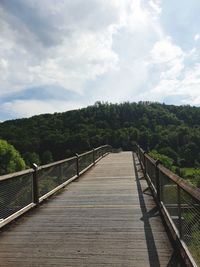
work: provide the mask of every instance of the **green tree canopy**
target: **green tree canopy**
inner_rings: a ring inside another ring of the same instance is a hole
[[[24,161],[17,150],[13,147],[15,146],[10,145],[7,141],[0,139],[0,175],[2,175],[18,171],[25,169],[25,165],[26,166]]]
[[[47,150],[43,153],[42,158],[42,164],[47,164],[53,162],[53,157],[51,151]]]
[[[95,105],[80,109],[68,111],[63,113],[47,114],[37,116],[27,119],[20,119],[8,121],[0,123],[0,139],[8,140],[21,154],[26,161],[27,165],[33,162],[41,161],[42,163],[51,160],[50,153],[46,154],[45,151],[51,151],[53,160],[56,161],[90,149],[107,143],[111,145],[115,148],[121,148],[125,150],[132,150],[136,141],[145,150],[150,151],[154,149],[160,154],[163,154],[173,159],[175,164],[179,167],[192,167],[200,165],[200,107],[178,106],[147,102],[131,103],[127,102],[119,104],[96,102]]]
[[[153,150],[148,153],[150,156],[156,160],[160,160],[161,162],[166,168],[171,169],[172,169],[173,165],[173,159],[172,159],[169,157],[165,155],[161,154],[160,154],[155,150]]]
[[[30,167],[31,167],[33,163],[38,164],[36,165],[40,165],[40,159],[38,154],[34,152],[26,152],[23,156],[25,160],[27,166]]]

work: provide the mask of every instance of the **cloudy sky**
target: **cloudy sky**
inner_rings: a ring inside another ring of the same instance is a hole
[[[59,112],[94,104],[95,101],[103,101],[116,102],[148,100],[180,105],[185,104],[200,106],[200,0],[194,0],[71,0],[0,0],[0,120],[25,117],[37,114]]]

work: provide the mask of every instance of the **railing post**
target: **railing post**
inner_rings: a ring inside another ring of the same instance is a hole
[[[80,155],[76,154],[76,167],[77,173],[77,177],[79,177],[79,156]]]
[[[103,154],[104,156],[103,152],[103,148],[101,146],[101,155],[103,159]]]
[[[93,147],[93,163],[95,166],[95,149]]]
[[[156,160],[155,165],[156,170],[155,168],[156,182],[156,184],[157,198],[159,205],[161,201],[160,188],[160,183],[159,170],[158,166],[161,162],[160,160]]]
[[[61,179],[63,182],[64,178],[63,167],[63,164],[61,164],[60,167],[60,173]]]
[[[144,163],[143,161],[144,169],[144,174],[146,178],[147,173],[147,169],[146,156],[145,157],[146,152],[143,153],[144,159]]]
[[[138,144],[137,147],[137,154],[140,161],[141,161],[140,154],[140,149]]]
[[[139,147],[137,143],[136,146],[136,154],[138,157],[139,160]]]
[[[182,238],[182,223],[181,208],[181,192],[180,187],[181,186],[177,185],[177,200],[178,204],[177,202],[178,206],[178,219],[179,233],[181,240]]]
[[[38,184],[37,169],[38,168],[37,164],[33,163],[32,165],[33,171],[34,169],[33,175],[32,186],[33,192],[32,190],[33,194],[33,204],[34,202],[37,206],[39,203],[39,199]]]

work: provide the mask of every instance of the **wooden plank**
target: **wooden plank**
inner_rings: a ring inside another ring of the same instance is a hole
[[[124,266],[137,267],[167,266],[173,255],[173,250],[166,234],[152,197],[147,189],[147,183],[143,180],[139,180],[135,173],[132,154],[130,151],[117,154],[111,154],[101,160],[91,169],[80,178],[70,184],[59,193],[44,203],[38,208],[31,211],[10,225],[0,233],[0,267],[56,266],[69,267],[78,266],[83,266],[87,267],[94,266],[120,267]]]

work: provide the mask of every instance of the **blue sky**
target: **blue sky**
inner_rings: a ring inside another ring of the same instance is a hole
[[[108,0],[41,0],[0,0],[0,121],[15,118],[27,117],[37,114],[59,112],[91,105],[96,101],[103,101],[116,102],[148,100],[180,105],[184,104],[200,106],[200,18],[199,14],[200,0]]]

